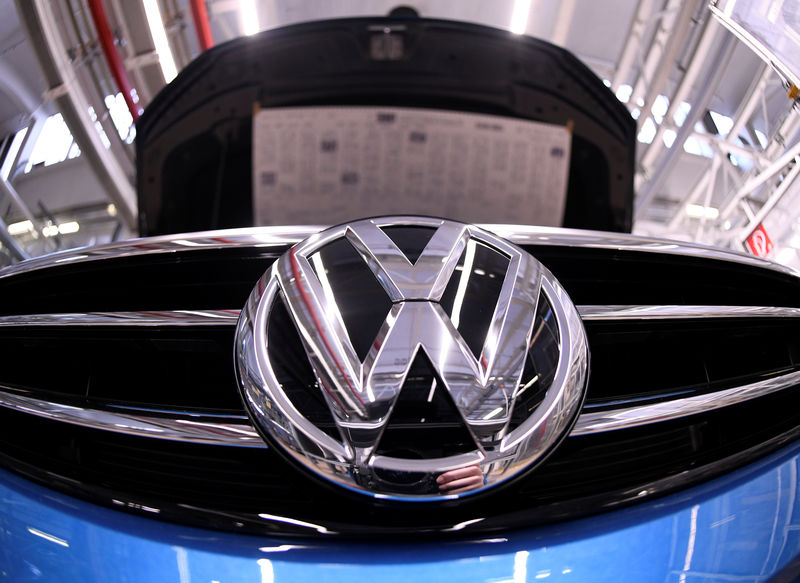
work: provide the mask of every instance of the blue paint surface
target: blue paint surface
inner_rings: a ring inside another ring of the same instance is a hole
[[[506,533],[482,540],[427,541],[419,543],[346,543],[322,540],[304,541],[244,536],[185,527],[93,505],[56,493],[0,469],[0,582],[43,582],[138,581],[193,583],[285,582],[396,581],[510,582],[657,581],[661,583],[761,582],[800,553],[800,497],[797,483],[800,466],[800,445],[795,444],[753,465],[697,487],[621,510],[545,527]]]

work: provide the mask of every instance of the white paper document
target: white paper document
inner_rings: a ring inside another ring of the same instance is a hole
[[[253,125],[253,200],[255,225],[296,224],[333,224],[358,218],[391,214],[417,214],[438,216],[475,223],[505,223],[561,226],[563,222],[572,136],[566,127],[497,116],[426,109],[367,107],[313,107],[265,109],[255,112]]]

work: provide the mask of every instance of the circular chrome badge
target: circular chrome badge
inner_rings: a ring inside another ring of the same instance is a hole
[[[266,439],[310,471],[340,485],[376,497],[403,500],[438,500],[468,495],[502,483],[544,459],[572,427],[583,402],[587,376],[588,351],[585,333],[575,307],[551,273],[527,252],[477,227],[450,221],[417,217],[387,217],[357,221],[320,232],[289,250],[260,279],[242,311],[236,333],[237,370],[243,397],[255,426]]]

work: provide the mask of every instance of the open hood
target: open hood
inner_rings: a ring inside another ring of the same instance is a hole
[[[473,24],[428,19],[360,18],[298,24],[230,41],[203,53],[152,101],[137,124],[138,203],[141,235],[270,224],[335,223],[341,218],[392,212],[442,215],[473,222],[517,222],[614,231],[631,231],[636,123],[603,82],[568,51],[539,40]],[[401,139],[413,145],[392,147],[379,130],[379,122],[397,122]],[[295,172],[291,180],[276,178],[276,170]],[[334,166],[323,162],[331,151],[340,154]],[[308,140],[316,157],[311,159],[301,143]],[[340,182],[328,184],[323,172],[331,172]],[[369,161],[376,149],[369,140],[378,140],[380,155]],[[555,176],[542,180],[541,169],[552,171]],[[347,118],[349,125],[344,129],[333,122]],[[520,177],[520,164],[534,169]],[[376,177],[363,176],[379,166]],[[515,157],[515,147],[526,153]]]

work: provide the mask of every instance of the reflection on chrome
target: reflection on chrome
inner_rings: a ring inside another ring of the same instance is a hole
[[[579,411],[585,389],[588,349],[581,321],[566,293],[545,267],[524,251],[476,227],[438,219],[411,217],[394,217],[353,222],[314,235],[282,256],[258,282],[240,316],[236,339],[238,374],[244,398],[257,427],[310,470],[344,486],[376,496],[418,500],[460,496],[501,482],[537,463],[563,437]],[[421,350],[458,411],[474,443],[475,450],[441,457],[396,457],[379,454],[377,448],[408,372]],[[388,313],[362,362],[351,342],[334,293],[327,280],[331,271],[342,268],[333,261],[324,264],[318,252],[330,244],[344,240],[354,249],[392,302]],[[341,440],[322,430],[300,413],[283,388],[272,364],[282,345],[269,345],[268,338],[276,307],[283,302],[299,336]],[[487,265],[476,265],[475,243],[505,258],[496,305],[487,306],[488,330],[477,358],[457,328],[467,279]],[[544,322],[534,329],[538,306],[542,305],[556,330],[555,359],[547,362],[550,383],[542,389],[542,399],[511,425],[514,402],[524,391],[523,369]],[[382,229],[394,226],[424,227],[432,235],[413,264]],[[452,318],[440,303],[450,280],[459,278]],[[469,266],[454,274],[464,252]]]
[[[308,226],[266,227],[221,230],[188,234],[178,234],[144,238],[80,249],[67,250],[27,260],[0,270],[0,278],[61,263],[89,261],[106,258],[236,247],[284,248],[302,241],[326,227],[317,225]],[[610,234],[602,232],[550,227],[535,227],[523,225],[508,225],[487,224],[478,226],[518,245],[548,245],[570,247],[580,246],[594,248],[639,251],[708,258],[750,265],[796,275],[796,270],[752,255],[690,242],[683,242],[619,233]]]
[[[698,305],[583,305],[576,307],[583,321],[647,319],[686,319],[709,318],[793,318],[800,317],[800,308],[753,306],[720,306]]]
[[[436,480],[437,485],[441,491],[451,494],[455,494],[477,489],[485,484],[485,479],[479,464],[474,464],[459,468],[442,473]]]
[[[0,387],[0,405],[9,409],[21,411],[45,418],[91,428],[107,430],[131,435],[198,443],[252,447],[264,447],[264,443],[253,428],[247,424],[236,421],[229,423],[221,423],[217,417],[214,422],[202,422],[194,419],[195,415],[180,416],[180,412],[173,412],[171,417],[145,415],[85,408],[59,403],[46,401],[25,395],[14,393],[9,387]]]
[[[172,311],[146,312],[138,311],[100,312],[43,314],[0,316],[0,327],[41,326],[51,326],[55,327],[66,326],[232,326],[236,324],[240,310],[174,310]]]
[[[622,429],[675,419],[736,404],[794,386],[800,383],[800,371],[793,372],[742,386],[701,395],[642,406],[582,414],[573,429],[571,435],[582,435]]]

